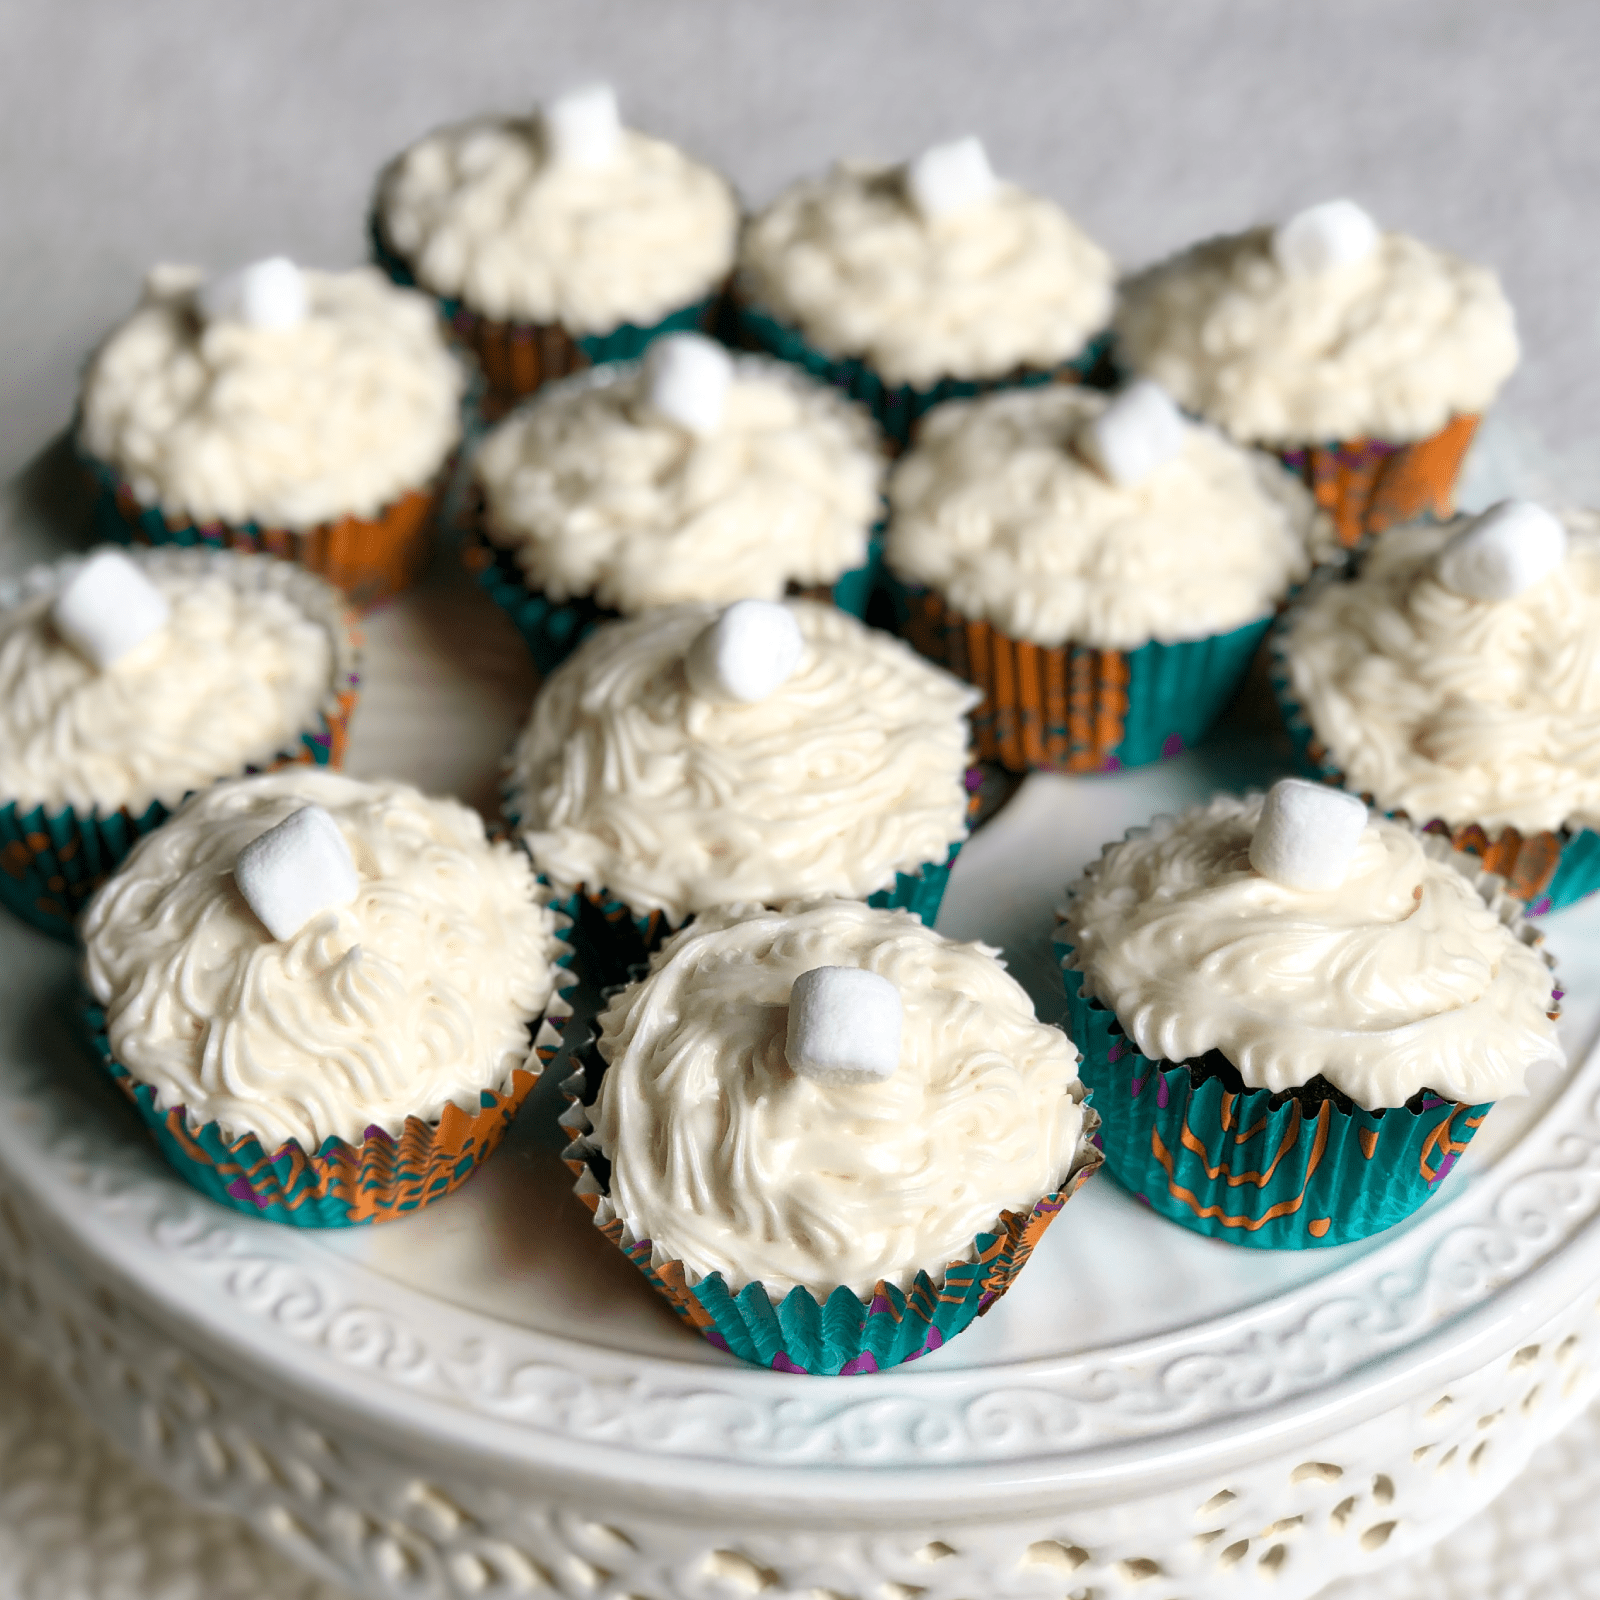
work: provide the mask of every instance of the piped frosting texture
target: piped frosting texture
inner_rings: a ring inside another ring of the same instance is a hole
[[[455,801],[428,798],[400,783],[364,783],[319,769],[301,768],[214,786],[142,842],[90,904],[83,926],[88,982],[106,1011],[112,1053],[134,1078],[155,1086],[159,1108],[184,1105],[193,1123],[218,1122],[229,1137],[252,1132],[271,1150],[292,1139],[310,1151],[332,1135],[355,1144],[374,1126],[398,1137],[408,1115],[431,1120],[451,1101],[476,1115],[482,1089],[503,1089],[531,1052],[528,1024],[543,1012],[554,990],[555,928],[523,853],[506,844],[489,844],[478,815]],[[238,850],[309,802],[331,812],[353,856],[362,883],[354,901],[313,916],[292,940],[274,941],[246,904],[231,875]]]
[[[1141,274],[1124,285],[1115,323],[1119,356],[1129,367],[1161,383],[1178,402],[1243,442],[1293,447],[1370,437],[1396,443],[1424,438],[1445,426],[1453,416],[1485,409],[1516,365],[1519,351],[1512,312],[1494,273],[1398,233],[1384,234],[1370,257],[1320,274],[1288,275],[1272,255],[1270,230],[1260,229],[1205,242]]]
[[[1568,548],[1562,565],[1509,600],[1475,600],[1449,590],[1434,574],[1434,559],[1466,519],[1442,526],[1421,523],[1389,530],[1374,545],[1354,579],[1317,589],[1293,615],[1286,647],[1293,692],[1349,787],[1418,819],[1516,828],[1526,833],[1581,825],[1600,828],[1600,514],[1567,511]]]
[[[1117,486],[1072,448],[1077,429],[1106,408],[1106,397],[1074,387],[1046,386],[937,406],[923,419],[915,446],[893,471],[887,559],[900,577],[938,589],[957,610],[1038,645],[1054,648],[1070,640],[1105,649],[1133,649],[1153,639],[1168,643],[1222,633],[1265,615],[1310,570],[1310,551],[1331,545],[1331,532],[1307,490],[1272,458],[1237,447],[1209,428],[1188,427],[1181,452],[1129,487]]]
[[[1538,1062],[1565,1062],[1551,1018],[1553,977],[1543,958],[1506,928],[1462,871],[1426,851],[1418,835],[1404,824],[1376,817],[1362,833],[1343,883],[1330,891],[1291,890],[1251,870],[1248,849],[1263,797],[1219,798],[1110,847],[1073,890],[1063,916],[1084,985],[1111,1010],[1144,1056],[1182,1062],[1219,1049],[1249,1086],[1277,1092],[1302,1085],[1319,1074],[1367,1109],[1399,1106],[1422,1088],[1470,1104],[1524,1091],[1527,1071]]]
[[[926,387],[943,378],[984,379],[1001,377],[1019,366],[1049,367],[1077,355],[1110,318],[1114,267],[1107,253],[1081,232],[1059,205],[1003,181],[989,200],[929,221],[907,201],[901,169],[842,161],[825,175],[803,179],[788,188],[747,225],[740,253],[739,292],[752,304],[797,327],[807,341],[833,357],[863,357],[887,383]]]
[[[919,1269],[938,1274],[1005,1210],[1026,1208],[1064,1181],[1078,1153],[1083,1118],[1074,1047],[1061,1030],[1037,1022],[1027,995],[986,946],[949,942],[904,912],[883,912],[853,902],[824,901],[771,912],[735,906],[699,918],[653,957],[650,977],[620,994],[601,1018],[600,1051],[609,1064],[592,1117],[598,1142],[611,1162],[612,1203],[636,1235],[700,1275],[721,1271],[734,1291],[755,1280],[777,1299],[798,1284],[821,1299],[841,1284],[864,1296],[881,1280],[908,1289]],[[794,1073],[784,1056],[788,997],[796,977],[817,966],[862,967],[893,983],[905,1008],[898,1069],[885,1081],[831,1086]]]
[[[692,434],[649,407],[643,372],[633,363],[554,387],[504,421],[489,435],[473,463],[486,498],[490,537],[513,550],[530,586],[558,602],[583,595],[624,614],[686,600],[779,599],[789,584],[827,584],[866,561],[869,531],[879,516],[883,459],[876,432],[866,413],[836,392],[777,362],[744,357],[737,362],[721,424],[709,437]]]
[[[538,868],[562,890],[606,888],[637,912],[661,908],[674,922],[707,907],[742,901],[769,903],[825,894],[865,896],[892,884],[897,873],[942,860],[966,831],[967,712],[977,694],[891,638],[828,606],[793,602],[806,647],[794,674],[767,698],[751,704],[713,702],[690,691],[682,663],[692,641],[718,615],[718,607],[696,603],[657,610],[598,629],[547,681],[512,758],[512,795]]]

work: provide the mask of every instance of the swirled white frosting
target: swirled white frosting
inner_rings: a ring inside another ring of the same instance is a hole
[[[975,691],[917,657],[903,644],[831,607],[792,601],[806,646],[796,671],[778,690],[757,703],[714,703],[689,690],[682,663],[691,641],[719,613],[716,605],[692,604],[663,608],[599,628],[546,682],[512,758],[513,800],[536,864],[560,889],[606,888],[637,912],[661,908],[674,922],[706,908],[738,901],[768,903],[819,895],[866,896],[892,884],[897,873],[942,860],[966,831],[967,712],[976,701]]]
[[[143,841],[88,906],[83,926],[88,983],[107,1014],[112,1053],[135,1079],[155,1086],[159,1108],[185,1105],[192,1123],[217,1122],[230,1137],[252,1132],[270,1151],[292,1139],[309,1151],[331,1136],[358,1143],[374,1125],[398,1137],[408,1116],[435,1119],[450,1101],[476,1115],[482,1089],[503,1089],[530,1055],[529,1023],[543,1012],[554,990],[555,930],[524,854],[507,844],[489,844],[477,814],[455,801],[429,798],[398,783],[365,783],[317,768],[299,768],[213,786]],[[240,895],[230,871],[240,848],[308,802],[329,810],[350,849],[362,883],[354,902],[316,914],[292,940],[274,941]]]
[[[1019,366],[1049,367],[1077,355],[1110,318],[1114,267],[1108,255],[1079,229],[1056,203],[1002,182],[991,200],[929,221],[908,202],[900,169],[843,161],[824,175],[799,180],[747,224],[740,252],[740,294],[750,303],[797,327],[808,341],[831,356],[864,358],[886,382],[927,387],[942,378],[983,379],[1001,377]]]
[[[1065,922],[1087,990],[1111,1009],[1139,1050],[1152,1059],[1185,1061],[1219,1049],[1250,1087],[1282,1092],[1320,1074],[1366,1108],[1399,1106],[1422,1088],[1470,1104],[1523,1092],[1527,1072],[1537,1062],[1565,1063],[1551,1018],[1553,977],[1543,958],[1504,926],[1462,870],[1427,852],[1413,828],[1379,817],[1364,830],[1342,886],[1326,891],[1289,890],[1252,870],[1247,853],[1263,797],[1222,797],[1112,847],[1090,869],[1067,902]]]
[[[407,149],[384,171],[376,200],[382,232],[425,287],[440,295],[459,298],[473,311],[496,319],[559,324],[575,334],[605,334],[624,322],[647,326],[709,294],[732,266],[739,218],[737,202],[726,180],[668,143],[625,129],[614,160],[592,167],[548,162],[537,119],[482,118],[436,130]]]
[[[1567,512],[1568,553],[1562,566],[1508,601],[1473,600],[1449,590],[1433,575],[1433,557],[1463,523],[1409,525],[1387,531],[1372,548],[1354,580],[1327,584],[1292,615],[1286,648],[1294,694],[1349,787],[1415,818],[1536,832],[1566,825],[1600,827],[1600,514]]]
[[[340,273],[305,271],[309,314],[292,328],[261,328],[236,320],[205,321],[195,306],[202,273],[194,268],[160,267],[150,273],[140,307],[98,348],[86,372],[81,398],[80,439],[90,453],[116,469],[141,504],[200,522],[217,520],[302,530],[349,515],[372,517],[400,495],[428,484],[458,440],[462,370],[443,340],[435,309],[425,296],[392,285],[372,267]]]
[[[1006,1210],[1025,1209],[1064,1182],[1079,1153],[1083,1117],[1074,1046],[1061,1030],[1039,1023],[1026,993],[987,946],[948,941],[905,912],[876,910],[855,902],[821,901],[767,912],[743,905],[704,914],[656,954],[648,978],[624,991],[602,1016],[599,1049],[609,1064],[592,1117],[599,1146],[611,1162],[612,1205],[637,1236],[702,1275],[721,1271],[733,1291],[756,1280],[776,1299],[798,1284],[822,1299],[840,1284],[864,1296],[881,1280],[907,1289],[920,1269],[936,1277]],[[801,972],[824,965],[867,968],[895,984],[905,1008],[899,1067],[888,1080],[841,1088],[795,1075],[785,1060],[788,991]]]
[[[933,408],[922,421],[915,447],[899,462],[890,481],[891,521],[885,556],[900,577],[938,589],[957,610],[1036,644],[1055,648],[1070,639],[1100,648],[1131,649],[1154,639],[1167,643],[1221,633],[1268,615],[1289,589],[1309,572],[1311,548],[1332,544],[1331,530],[1306,489],[1273,458],[1237,447],[1209,428],[1190,426],[1181,452],[1131,487],[1118,487],[1072,449],[1077,428],[1106,407],[1106,397],[1072,386],[1012,390]]]
[[[0,798],[28,809],[37,805],[108,814],[123,808],[140,815],[155,799],[174,806],[186,792],[268,761],[295,744],[301,731],[317,731],[319,710],[336,690],[339,603],[325,584],[265,557],[171,550],[129,553],[171,606],[169,623],[106,671],[97,669],[58,635],[51,621],[51,601],[80,563],[63,563],[15,604],[0,611]],[[321,600],[316,616],[306,606]]]
[[[1401,234],[1388,233],[1366,260],[1316,275],[1286,275],[1272,254],[1268,229],[1206,241],[1125,283],[1115,323],[1119,354],[1134,370],[1161,383],[1179,402],[1244,442],[1290,447],[1369,437],[1399,443],[1431,435],[1459,414],[1485,409],[1513,369],[1520,353],[1512,313],[1495,274]]]
[[[583,595],[624,614],[685,600],[779,599],[788,584],[825,584],[866,561],[869,531],[879,516],[883,458],[875,427],[862,409],[789,365],[753,357],[738,359],[721,427],[708,437],[693,435],[648,407],[641,369],[633,363],[549,388],[493,429],[474,461],[484,491],[491,539],[512,549],[530,585],[558,601]]]

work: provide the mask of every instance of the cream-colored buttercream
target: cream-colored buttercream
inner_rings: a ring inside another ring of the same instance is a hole
[[[559,324],[575,334],[606,334],[625,322],[647,326],[709,295],[732,266],[739,218],[737,202],[726,180],[668,143],[625,129],[614,159],[600,166],[549,163],[538,119],[482,118],[434,131],[401,154],[380,179],[376,206],[384,235],[425,287],[494,319]]]
[[[866,561],[869,531],[880,515],[883,457],[875,427],[861,408],[787,364],[754,357],[738,359],[719,430],[697,437],[649,407],[639,365],[604,368],[546,390],[491,431],[474,461],[476,475],[485,493],[490,537],[513,550],[529,584],[557,602],[583,595],[624,614],[686,600],[779,599],[789,584],[827,584]]]
[[[1323,586],[1292,616],[1286,648],[1294,694],[1349,787],[1418,819],[1514,828],[1526,833],[1570,825],[1600,828],[1600,514],[1567,512],[1568,550],[1564,564],[1510,600],[1473,600],[1447,589],[1433,573],[1434,556],[1466,520],[1392,528],[1377,541],[1353,580]]]
[[[229,1137],[252,1132],[271,1150],[291,1139],[310,1150],[331,1136],[358,1143],[374,1125],[398,1137],[408,1116],[432,1120],[451,1102],[476,1115],[482,1089],[504,1089],[530,1055],[529,1023],[543,1012],[554,992],[557,945],[553,914],[540,901],[526,856],[508,844],[489,844],[476,812],[396,783],[365,783],[312,767],[215,785],[143,841],[89,905],[83,927],[89,985],[106,1012],[112,1053],[135,1079],[155,1086],[158,1107],[185,1106],[193,1123],[218,1122]],[[320,912],[291,940],[275,941],[250,910],[231,875],[240,848],[309,802],[329,810],[349,847],[362,883],[354,902]]]
[[[1477,413],[1489,404],[1517,363],[1519,352],[1512,311],[1492,270],[1471,264],[1401,234],[1386,233],[1370,257],[1320,274],[1287,275],[1271,253],[1269,229],[1204,242],[1130,280],[1123,289],[1115,324],[1120,359],[1160,383],[1183,405],[1245,442],[1293,447],[1370,437],[1396,443],[1424,438],[1445,426],[1454,414]]]
[[[31,806],[142,814],[155,799],[174,807],[185,793],[291,750],[302,732],[319,730],[319,711],[337,690],[336,673],[347,663],[340,639],[341,603],[321,581],[265,556],[162,549],[129,553],[169,602],[169,623],[107,669],[97,669],[58,635],[51,621],[52,600],[82,563],[64,562],[12,594],[15,603],[0,607],[0,800]]]
[[[740,294],[752,304],[797,327],[806,340],[830,356],[864,358],[887,383],[928,387],[942,378],[996,379],[1021,366],[1051,367],[1078,354],[1111,316],[1114,268],[1108,255],[1079,229],[1056,203],[1004,182],[988,201],[930,220],[908,202],[901,169],[843,161],[826,174],[795,182],[747,225],[740,253]]]
[[[427,486],[458,440],[462,370],[443,340],[434,306],[422,295],[396,287],[371,267],[342,273],[305,272],[309,314],[292,328],[264,328],[229,319],[208,323],[196,309],[199,269],[163,266],[150,273],[140,308],[107,338],[90,362],[81,396],[80,441],[125,480],[139,502],[173,516],[302,530],[349,515],[371,517],[404,493]]]
[[[513,803],[538,868],[563,890],[606,888],[637,912],[661,908],[674,922],[708,907],[742,901],[769,903],[824,894],[865,896],[892,885],[897,875],[943,859],[966,831],[967,724],[977,692],[915,656],[905,645],[829,606],[791,602],[807,646],[793,675],[769,697],[753,704],[709,702],[689,690],[682,663],[690,644],[720,609],[703,603],[664,608],[600,628],[547,680],[512,758]]]
[[[702,1275],[720,1271],[734,1290],[756,1280],[776,1299],[798,1284],[822,1299],[840,1284],[864,1296],[882,1280],[908,1289],[920,1269],[936,1276],[1005,1211],[1028,1207],[1063,1183],[1079,1155],[1083,1118],[1075,1048],[1060,1029],[1038,1023],[1026,993],[986,946],[947,941],[908,914],[825,900],[769,912],[736,906],[701,916],[654,957],[649,977],[621,994],[601,1018],[600,1051],[609,1063],[592,1116],[598,1143],[611,1162],[611,1202],[635,1234]],[[785,1059],[786,1001],[800,973],[823,965],[868,968],[896,985],[905,1008],[899,1066],[887,1081],[827,1086],[793,1073]]]
[[[1111,1009],[1143,1055],[1182,1062],[1219,1049],[1250,1087],[1278,1091],[1303,1085],[1319,1074],[1366,1108],[1399,1106],[1422,1088],[1470,1104],[1523,1092],[1527,1071],[1538,1062],[1566,1060],[1551,1020],[1553,977],[1543,958],[1507,928],[1456,864],[1429,853],[1409,826],[1376,816],[1363,831],[1342,886],[1326,891],[1296,891],[1253,871],[1247,853],[1263,797],[1219,798],[1108,849],[1073,891],[1063,915],[1085,987]]]
[[[1052,648],[1070,640],[1109,650],[1203,638],[1267,616],[1310,568],[1310,553],[1331,554],[1332,530],[1305,488],[1273,458],[1235,446],[1210,428],[1190,426],[1182,450],[1131,487],[1118,487],[1072,448],[1077,429],[1107,406],[1106,397],[1074,386],[1012,390],[933,408],[890,481],[891,519],[886,556],[898,576],[937,589],[955,609],[1021,639]]]

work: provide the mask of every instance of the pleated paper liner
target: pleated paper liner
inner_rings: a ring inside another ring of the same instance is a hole
[[[14,800],[0,800],[0,903],[42,931],[70,941],[77,918],[89,899],[140,839],[167,819],[187,795],[178,794],[152,802],[140,812],[129,809],[79,811],[71,807],[21,806]],[[235,562],[231,555],[204,551],[163,550],[142,559],[161,570],[192,568],[198,576],[212,566],[234,569],[239,579],[284,593],[310,617],[324,624],[334,642],[334,671],[328,695],[318,708],[315,722],[270,760],[215,775],[219,779],[301,763],[339,768],[343,761],[350,717],[359,694],[360,626],[355,616],[325,584],[293,567],[270,562]],[[37,569],[14,582],[0,586],[0,613],[58,585],[65,564]]]
[[[1101,1153],[1091,1141],[1098,1118],[1086,1106],[1081,1151],[1065,1181],[1026,1210],[1002,1211],[991,1229],[979,1234],[966,1254],[939,1270],[919,1272],[909,1291],[881,1281],[865,1299],[842,1286],[820,1301],[804,1288],[794,1288],[776,1302],[759,1282],[733,1293],[720,1272],[701,1277],[679,1261],[665,1258],[615,1214],[609,1196],[610,1165],[592,1136],[589,1115],[605,1065],[592,1038],[571,1057],[579,1069],[561,1085],[570,1105],[560,1122],[573,1138],[562,1156],[576,1177],[575,1190],[600,1232],[628,1257],[685,1323],[717,1347],[754,1364],[790,1373],[838,1377],[886,1370],[938,1349],[984,1314],[1005,1294],[1061,1208],[1101,1164]]]
[[[1193,1231],[1251,1248],[1292,1250],[1332,1246],[1372,1236],[1405,1219],[1437,1192],[1492,1106],[1454,1102],[1425,1090],[1398,1106],[1367,1111],[1318,1077],[1300,1090],[1248,1089],[1218,1051],[1196,1062],[1155,1061],[1139,1053],[1110,1009],[1084,992],[1073,947],[1059,924],[1055,941],[1067,998],[1066,1029],[1084,1053],[1079,1072],[1101,1117],[1100,1139],[1108,1170],[1120,1184],[1158,1213]],[[1499,879],[1451,851],[1447,841],[1427,838],[1424,845],[1436,858],[1452,857],[1507,927],[1530,946],[1541,942]]]

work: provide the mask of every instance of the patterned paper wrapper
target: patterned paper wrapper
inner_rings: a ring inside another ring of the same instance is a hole
[[[0,799],[0,902],[32,925],[59,938],[71,940],[77,918],[89,899],[140,839],[167,819],[185,796],[152,801],[144,810],[87,811],[36,805],[24,809],[17,801]],[[300,763],[339,767],[343,760],[350,717],[359,694],[360,624],[341,598],[324,583],[293,568],[270,562],[235,561],[231,555],[202,551],[163,550],[142,558],[166,571],[192,566],[199,573],[216,564],[234,573],[239,581],[285,593],[312,618],[324,624],[334,642],[334,672],[328,695],[318,708],[315,723],[302,731],[296,741],[265,762],[216,775],[218,779]],[[78,566],[77,560],[35,569],[20,580],[0,586],[0,612],[60,586],[64,576]]]
[[[797,329],[764,310],[739,299],[734,294],[732,318],[740,343],[800,366],[819,379],[840,388],[871,411],[897,449],[908,443],[918,418],[938,403],[1004,389],[1035,386],[1053,382],[1103,385],[1109,381],[1109,336],[1103,334],[1090,341],[1079,355],[1049,368],[1021,367],[999,378],[979,380],[946,378],[927,388],[887,384],[863,359],[831,357],[810,344]]]
[[[1421,821],[1424,831],[1447,838],[1455,849],[1478,858],[1485,869],[1504,878],[1511,892],[1524,902],[1528,916],[1537,916],[1571,905],[1600,889],[1600,833],[1585,827],[1524,833],[1510,826],[1492,828],[1473,822],[1452,825],[1439,817]],[[1292,609],[1279,622],[1269,638],[1269,670],[1271,685],[1300,769],[1308,776],[1340,788],[1346,787],[1344,773],[1317,735],[1294,690],[1286,646],[1295,613]],[[1317,576],[1301,598],[1310,600],[1326,583],[1339,580],[1333,573]],[[1368,804],[1382,810],[1374,795],[1361,795]],[[1403,810],[1386,811],[1387,815],[1411,820]]]
[[[909,1291],[881,1281],[865,1299],[842,1285],[821,1301],[804,1288],[793,1288],[777,1303],[759,1282],[733,1292],[720,1272],[700,1277],[680,1261],[663,1257],[647,1239],[638,1239],[613,1209],[608,1194],[610,1166],[592,1135],[589,1115],[605,1066],[592,1039],[572,1057],[579,1069],[561,1085],[570,1105],[560,1122],[573,1138],[562,1156],[576,1177],[575,1190],[600,1232],[626,1255],[684,1322],[717,1347],[760,1366],[803,1375],[842,1376],[882,1371],[916,1359],[944,1345],[992,1307],[1008,1289],[1063,1206],[1101,1164],[1102,1156],[1092,1139],[1098,1118],[1085,1106],[1083,1139],[1078,1157],[1063,1184],[1024,1211],[1002,1211],[991,1229],[978,1235],[966,1255],[936,1271],[919,1271]]]
[[[1259,1249],[1302,1249],[1338,1245],[1378,1234],[1418,1210],[1439,1188],[1492,1106],[1455,1103],[1424,1091],[1400,1106],[1372,1110],[1311,1092],[1228,1088],[1237,1076],[1225,1065],[1151,1060],[1138,1052],[1109,1008],[1085,993],[1072,946],[1059,923],[1055,940],[1067,998],[1066,1030],[1084,1054],[1079,1071],[1102,1121],[1099,1135],[1108,1169],[1121,1185],[1160,1214],[1196,1232]],[[1451,850],[1447,841],[1427,836],[1425,846],[1435,857],[1453,859],[1508,928],[1530,946],[1541,942],[1498,877]]]

